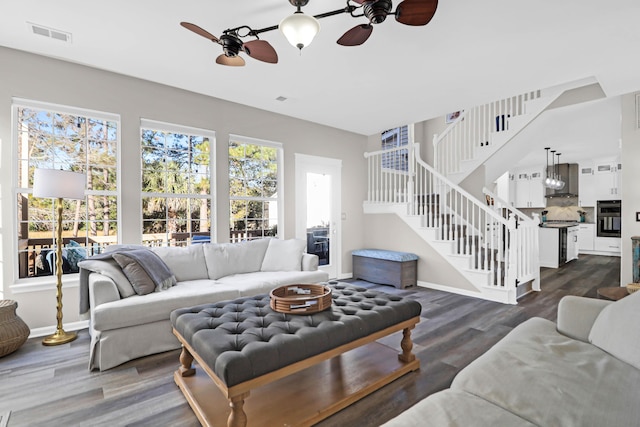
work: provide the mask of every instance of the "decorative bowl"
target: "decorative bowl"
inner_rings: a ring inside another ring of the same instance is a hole
[[[640,290],[640,283],[632,283],[626,285],[626,288],[629,294],[633,293],[639,290]]]

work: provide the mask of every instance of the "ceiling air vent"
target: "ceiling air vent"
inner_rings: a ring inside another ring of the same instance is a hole
[[[54,39],[69,43],[71,43],[71,33],[63,31],[58,30],[37,24],[27,22],[28,25],[32,33],[38,35],[43,36]]]

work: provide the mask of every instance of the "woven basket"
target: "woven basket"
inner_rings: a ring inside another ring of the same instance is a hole
[[[640,283],[632,283],[626,285],[626,288],[629,294],[633,293],[639,290],[640,290]]]
[[[278,312],[292,314],[305,314],[319,312],[327,309],[331,306],[332,300],[332,291],[328,286],[313,284],[295,284],[283,286],[273,289],[270,293],[270,305],[273,310]]]
[[[10,300],[0,300],[0,358],[17,350],[25,342],[28,337],[30,332],[29,328],[23,320],[16,314],[17,302]]]

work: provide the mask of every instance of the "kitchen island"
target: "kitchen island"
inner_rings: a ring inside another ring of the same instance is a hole
[[[557,268],[570,261],[578,258],[578,222],[566,222],[545,222],[540,224],[539,241],[540,267]]]

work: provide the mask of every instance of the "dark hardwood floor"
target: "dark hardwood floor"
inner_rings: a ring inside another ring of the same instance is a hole
[[[16,352],[0,359],[0,426],[198,426],[198,422],[172,377],[178,365],[179,350],[138,359],[104,372],[87,371],[90,339],[86,330],[80,331],[79,339],[72,343],[56,347],[43,347],[40,339],[31,339]],[[413,331],[414,351],[421,361],[421,369],[405,376],[320,423],[319,426],[378,426],[430,394],[448,387],[458,372],[526,319],[537,316],[555,320],[558,301],[565,295],[596,297],[598,287],[619,286],[620,258],[582,255],[579,260],[573,261],[559,269],[541,269],[542,292],[524,295],[517,305],[505,305],[423,288],[396,289],[392,287],[356,282],[385,292],[398,294],[418,300],[422,305],[422,320]],[[400,333],[384,338],[384,343],[399,349]]]

